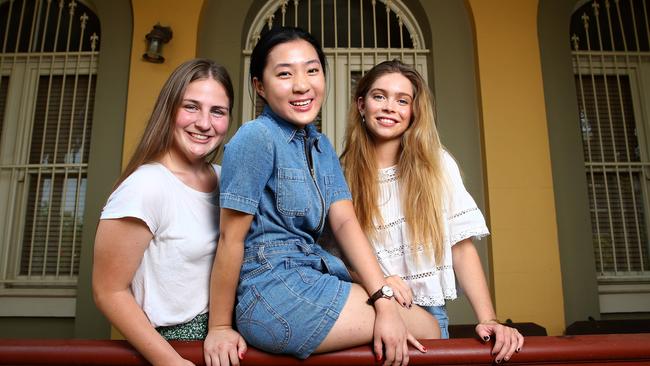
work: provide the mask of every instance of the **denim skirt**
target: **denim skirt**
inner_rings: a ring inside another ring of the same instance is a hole
[[[444,305],[442,306],[423,306],[423,310],[424,309],[434,316],[437,320],[440,328],[441,334],[441,339],[449,339],[449,333],[448,329],[449,321],[447,313],[446,306]]]
[[[297,240],[293,241],[262,243],[246,246],[237,295],[238,302],[235,309],[236,324],[239,332],[250,345],[268,352],[290,354],[302,359],[307,358],[322,342],[336,321],[349,295],[351,284],[351,278],[343,262],[322,249],[318,244],[309,244]]]

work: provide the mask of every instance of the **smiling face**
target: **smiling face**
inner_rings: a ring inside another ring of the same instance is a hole
[[[283,119],[300,128],[305,126],[313,121],[319,113],[324,96],[325,84],[324,72],[317,53],[313,46],[305,40],[299,39],[279,44],[274,47],[268,55],[266,65],[263,71],[263,76],[261,81],[254,77],[253,82],[257,93],[264,98],[273,112]]]
[[[399,73],[389,73],[379,77],[372,85],[366,95],[357,99],[357,106],[361,115],[365,117],[365,122],[372,137],[376,143],[380,143],[390,141],[399,141],[404,133],[408,128],[411,122],[412,114],[412,107],[414,95],[414,89],[412,84],[406,77]]]
[[[227,131],[229,122],[229,99],[225,89],[220,83],[211,78],[195,80],[188,85],[176,114],[171,153],[192,163],[202,163],[203,158],[217,148],[222,141]]]

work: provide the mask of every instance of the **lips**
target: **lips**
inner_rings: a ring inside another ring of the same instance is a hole
[[[202,134],[190,132],[188,132],[188,133],[193,139],[201,141],[207,141],[210,137],[210,136]]]
[[[398,123],[397,122],[395,119],[383,117],[377,117],[376,119],[379,124],[383,126],[387,126],[388,127],[393,126]]]
[[[290,101],[289,104],[291,105],[292,109],[299,111],[306,111],[310,110],[312,105],[313,99],[303,99],[305,100],[300,100]]]

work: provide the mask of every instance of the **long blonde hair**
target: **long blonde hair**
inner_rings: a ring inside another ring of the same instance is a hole
[[[443,150],[435,124],[433,98],[421,75],[413,68],[397,60],[381,62],[367,72],[359,81],[350,107],[343,154],[341,160],[345,175],[351,190],[356,213],[363,230],[372,239],[377,239],[378,235],[374,224],[383,222],[378,206],[378,169],[375,158],[375,144],[357,108],[357,99],[365,97],[376,80],[385,74],[398,73],[410,80],[414,90],[414,97],[412,105],[412,119],[408,128],[402,136],[402,142],[398,162],[398,179],[401,191],[402,207],[407,225],[409,237],[412,243],[424,245],[425,253],[433,253],[438,264],[442,263],[444,230],[443,215],[444,194],[447,188],[447,178],[443,167],[442,154]]]
[[[224,67],[209,59],[199,58],[184,62],[175,69],[164,84],[158,96],[144,132],[128,164],[114,185],[113,191],[130,175],[140,166],[158,159],[161,155],[170,150],[173,142],[173,131],[177,111],[180,106],[188,85],[195,80],[212,78],[223,86],[229,99],[229,115],[232,110],[234,99],[234,94],[231,80],[227,71]],[[206,157],[206,161],[213,161],[221,144],[216,147],[214,151]]]

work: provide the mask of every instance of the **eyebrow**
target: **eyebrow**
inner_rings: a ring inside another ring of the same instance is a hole
[[[196,104],[203,104],[196,100],[188,98],[184,98],[183,100],[182,98],[182,102],[190,102]],[[227,111],[229,110],[229,108],[228,106],[216,105],[211,107],[212,108],[223,109]]]
[[[388,93],[386,90],[379,88],[374,88],[370,90],[369,89],[368,94],[369,94],[373,92],[381,92],[385,94],[389,94]],[[411,94],[403,92],[398,92],[400,93],[395,93],[399,96],[407,96],[412,99],[413,99],[413,96]]]
[[[274,68],[285,67],[290,67],[294,65],[296,63],[279,63],[274,66]],[[314,63],[316,63],[320,65],[320,60],[316,59],[311,59],[313,60],[308,60],[302,63],[303,64],[308,65]]]

